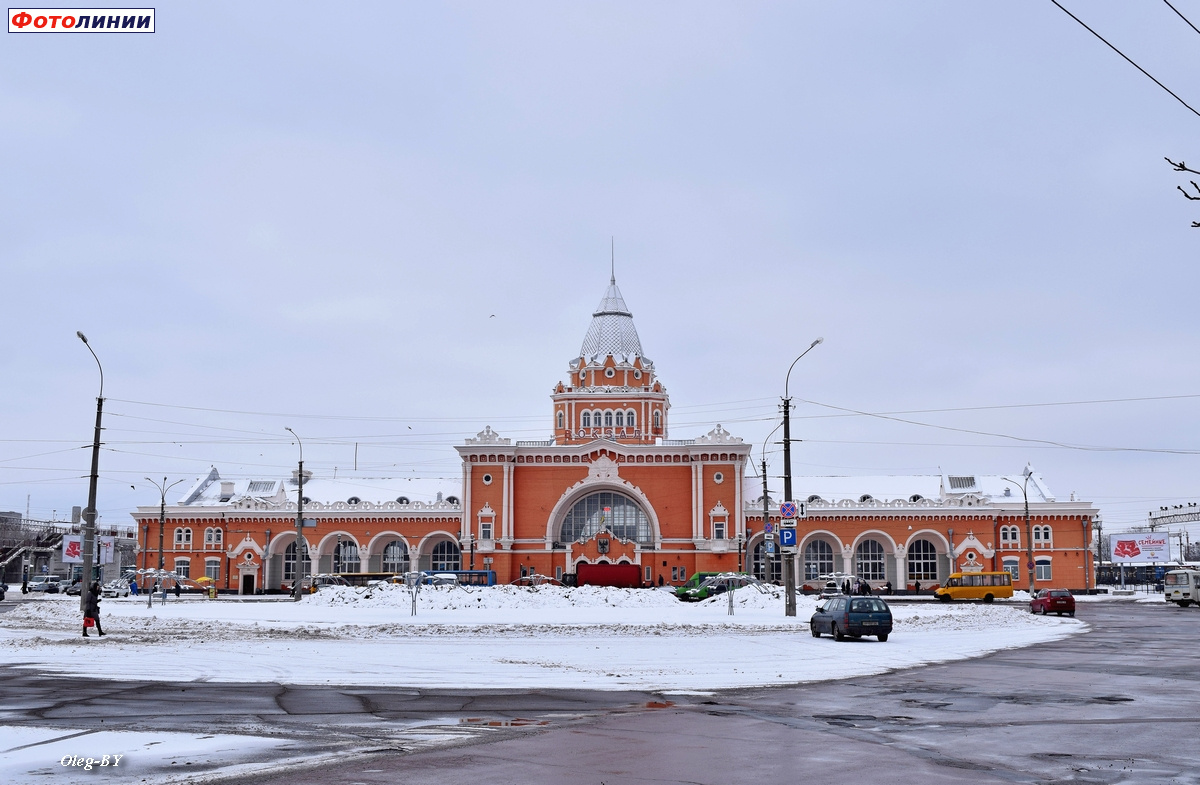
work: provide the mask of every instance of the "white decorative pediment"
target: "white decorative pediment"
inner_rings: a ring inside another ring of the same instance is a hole
[[[264,549],[254,540],[247,534],[242,540],[228,550],[227,554],[229,558],[239,558],[242,553],[248,550],[253,552],[260,560],[264,554]]]
[[[704,436],[699,437],[694,440],[694,444],[739,444],[743,443],[743,439],[733,436],[719,424]]]
[[[978,558],[991,559],[994,555],[994,550],[986,547],[982,542],[978,540],[972,532],[968,532],[967,536],[954,549],[955,558],[962,558],[964,554],[976,553],[976,559],[967,558],[959,566],[962,572],[983,571],[983,564],[978,562]]]
[[[727,516],[729,513],[720,500],[709,512],[710,517],[714,517]]]
[[[482,431],[478,433],[476,438],[469,438],[464,441],[469,445],[511,445],[511,439],[501,437],[489,425]]]

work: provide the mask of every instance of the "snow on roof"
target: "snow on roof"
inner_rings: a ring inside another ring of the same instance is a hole
[[[969,493],[996,502],[1023,501],[1022,487],[1025,477],[1020,471],[1007,475],[979,475],[957,474],[922,475],[828,476],[795,476],[792,483],[794,500],[806,500],[815,496],[826,502],[862,501],[865,496],[877,501],[912,500],[914,496],[934,500],[957,497]],[[1027,486],[1030,503],[1054,502],[1056,498],[1046,485],[1040,474],[1028,467],[1031,474]],[[745,479],[744,494],[748,504],[761,504],[762,490],[761,478],[748,475]],[[777,487],[771,487],[771,498],[779,495]]]
[[[601,360],[609,355],[619,358],[630,359],[643,356],[640,340],[631,315],[616,284],[614,276],[604,294],[585,336],[580,353],[584,358]]]
[[[337,477],[309,476],[307,472],[303,492],[308,501],[321,503],[348,502],[352,499],[378,504],[397,501],[401,496],[412,502],[432,503],[444,498],[461,495],[461,478],[372,478],[350,474]],[[214,467],[207,476],[185,494],[177,504],[184,506],[201,506],[224,505],[246,496],[274,501],[294,501],[299,488],[292,478],[222,478]]]

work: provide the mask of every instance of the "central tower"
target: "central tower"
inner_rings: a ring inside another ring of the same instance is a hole
[[[578,356],[570,362],[568,382],[558,382],[553,392],[555,443],[561,445],[604,439],[624,444],[653,444],[667,435],[667,415],[669,400],[666,390],[656,378],[653,362],[644,356],[639,337],[630,312],[616,283],[614,274],[594,314]]]

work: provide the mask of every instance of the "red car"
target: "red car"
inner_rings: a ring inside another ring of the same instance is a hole
[[[1030,603],[1030,612],[1045,615],[1052,612],[1060,616],[1064,613],[1072,617],[1075,615],[1075,601],[1070,591],[1065,589],[1043,589],[1037,593]]]

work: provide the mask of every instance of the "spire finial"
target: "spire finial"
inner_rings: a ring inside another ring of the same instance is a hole
[[[611,255],[610,262],[610,283],[615,285],[615,236],[610,236],[610,251]]]

